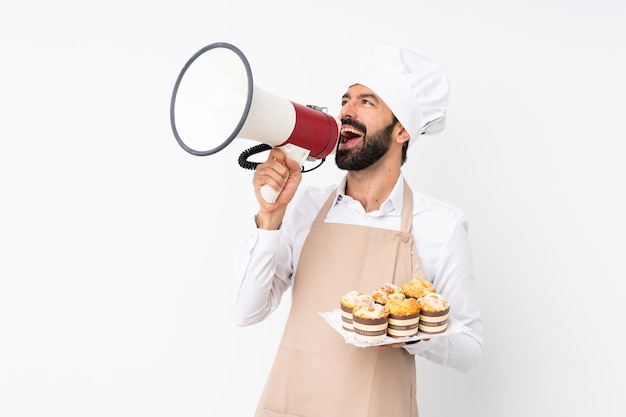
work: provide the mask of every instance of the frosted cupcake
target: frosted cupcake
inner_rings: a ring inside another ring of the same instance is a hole
[[[419,323],[418,327],[421,332],[431,334],[440,333],[446,330],[448,323],[450,306],[447,300],[439,294],[435,293],[432,293],[420,298],[419,300],[421,308]]]
[[[387,332],[390,337],[407,337],[414,336],[418,331],[418,326],[420,318],[421,304],[417,299],[411,298],[406,298],[402,300],[389,300],[385,306],[389,311],[388,327]]]
[[[371,296],[362,299],[353,310],[353,326],[355,338],[365,341],[375,341],[380,339],[385,336],[387,332],[389,311],[385,306],[374,302]]]

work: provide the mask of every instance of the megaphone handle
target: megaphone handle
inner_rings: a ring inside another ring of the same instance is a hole
[[[285,153],[287,158],[297,161],[301,167],[307,159],[311,151],[295,145],[291,144],[287,144],[277,147]],[[277,191],[272,188],[268,185],[265,185],[261,187],[260,191],[263,198],[268,204],[274,204],[279,195],[282,190]]]

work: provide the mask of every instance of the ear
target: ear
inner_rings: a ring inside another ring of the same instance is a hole
[[[410,136],[408,132],[399,121],[396,125],[395,130],[395,138],[396,142],[402,144],[410,140]]]

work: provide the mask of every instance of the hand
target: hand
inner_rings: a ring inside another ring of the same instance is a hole
[[[291,201],[301,181],[301,168],[298,162],[287,158],[284,152],[279,149],[275,148],[270,151],[267,162],[257,165],[253,178],[253,184],[255,189],[255,193],[260,206],[259,212],[257,216],[257,226],[260,228],[273,230],[278,229],[284,215],[287,204]],[[271,204],[266,202],[261,195],[260,188],[265,185],[267,185],[280,193],[275,202]]]
[[[390,346],[394,348],[400,348],[406,345],[407,343],[405,342],[401,342],[399,343],[395,343],[388,345],[380,345],[379,348],[384,348],[388,346]],[[411,344],[416,343],[421,341],[426,342],[430,340],[430,338],[426,338],[424,339],[418,340],[413,342],[409,342],[408,344]]]
[[[406,343],[405,342],[401,342],[399,343],[395,343],[388,345],[380,345],[379,348],[382,349],[386,348],[386,347],[390,346],[394,348],[400,348],[406,345]]]

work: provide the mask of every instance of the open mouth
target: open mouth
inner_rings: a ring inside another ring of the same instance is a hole
[[[363,136],[363,132],[351,126],[346,126],[344,125],[341,129],[341,143],[344,144],[349,142],[353,140],[361,138]]]

